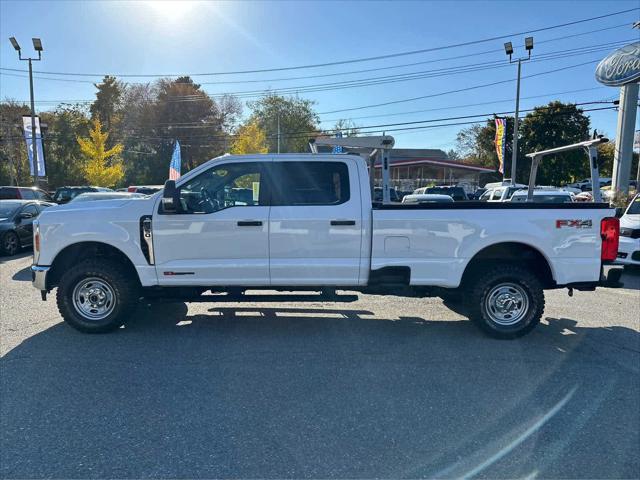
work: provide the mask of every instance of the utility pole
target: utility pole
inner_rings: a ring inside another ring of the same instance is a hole
[[[281,134],[280,127],[280,115],[278,112],[277,121],[277,153],[280,154],[280,138]]]
[[[525,48],[528,52],[528,56],[512,60],[513,48],[511,41],[504,44],[505,51],[509,58],[509,62],[513,63],[517,62],[517,82],[516,99],[514,125],[512,148],[511,184],[515,186],[516,180],[516,170],[517,164],[518,142],[519,114],[520,87],[521,81],[521,65],[522,61],[528,61],[531,57],[531,51],[533,48],[533,37],[527,37],[525,40]]]
[[[40,61],[43,49],[41,41],[39,38],[32,38],[34,48],[38,54],[38,58],[23,58],[21,54],[21,49],[15,37],[11,37],[10,41],[15,50],[18,52],[19,60],[28,61],[29,71],[30,98],[31,114],[31,140],[32,158],[34,169],[34,180],[35,186],[40,186],[40,181],[36,130],[35,113],[35,108],[33,82],[32,61]]]

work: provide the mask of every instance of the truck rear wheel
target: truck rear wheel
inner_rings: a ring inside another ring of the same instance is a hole
[[[539,322],[543,314],[545,301],[543,289],[541,283],[537,277],[524,268],[514,265],[497,266],[475,278],[467,306],[470,319],[487,334],[493,337],[503,339],[517,338],[530,332]]]
[[[57,295],[57,302],[60,313],[66,322],[77,330],[88,333],[102,333],[114,330],[123,325],[136,306],[139,295],[139,288],[137,282],[124,267],[117,263],[106,259],[88,259],[71,268],[63,274],[58,286]]]

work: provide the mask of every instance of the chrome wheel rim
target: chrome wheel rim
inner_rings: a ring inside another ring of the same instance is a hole
[[[18,247],[18,241],[16,236],[10,233],[5,236],[4,244],[5,250],[6,252],[12,253],[16,251]]]
[[[511,326],[521,321],[527,313],[529,308],[529,298],[524,290],[520,285],[514,283],[506,282],[494,286],[489,292],[485,300],[485,310],[489,318],[494,322],[503,326]]]
[[[102,279],[93,277],[84,279],[77,284],[73,292],[73,305],[77,312],[86,319],[94,321],[106,318],[115,309],[115,295],[111,286]]]

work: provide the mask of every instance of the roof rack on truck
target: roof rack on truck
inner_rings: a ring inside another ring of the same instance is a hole
[[[585,149],[589,157],[590,169],[591,173],[593,202],[599,204],[602,200],[600,189],[598,162],[598,154],[597,145],[601,144],[608,143],[608,139],[602,136],[596,136],[594,131],[594,138],[586,141],[531,153],[525,155],[532,159],[529,182],[527,202],[533,201],[533,194],[535,185],[538,166],[544,157],[558,153],[578,149]]]
[[[390,152],[396,142],[392,136],[383,135],[381,136],[347,137],[318,137],[310,139],[309,143],[312,153],[318,153],[317,146],[339,146],[348,148],[350,152],[358,154],[367,160],[369,165],[369,171],[371,194],[373,199],[374,191],[374,166],[379,157],[382,169],[382,198],[383,204],[390,204],[391,200],[389,183],[390,177]]]

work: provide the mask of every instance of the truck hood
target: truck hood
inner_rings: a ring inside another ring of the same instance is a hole
[[[157,197],[153,196],[148,198],[133,198],[91,201],[83,202],[72,202],[62,205],[58,205],[45,209],[39,217],[39,223],[49,222],[54,223],[61,222],[78,221],[90,223],[96,222],[122,220],[123,221],[138,219],[143,215],[151,214]]]
[[[640,227],[640,214],[624,214],[620,219],[620,227],[624,227],[628,228],[639,229]]]

